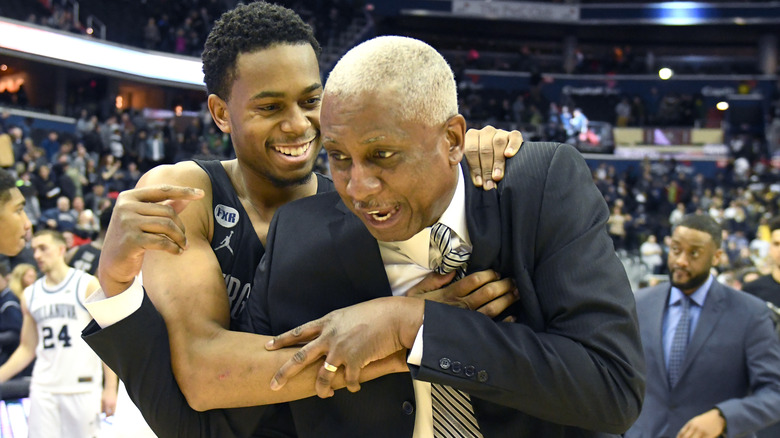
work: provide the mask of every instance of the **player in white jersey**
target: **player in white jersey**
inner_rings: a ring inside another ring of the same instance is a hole
[[[71,437],[75,438],[96,437],[99,432],[101,410],[110,416],[115,408],[117,376],[105,366],[79,335],[91,318],[83,305],[84,298],[99,287],[97,279],[87,273],[67,266],[64,260],[66,245],[61,233],[45,230],[35,234],[32,241],[34,256],[43,276],[25,290],[22,304],[23,322],[20,344],[5,364],[0,367],[0,383],[8,380],[37,358],[33,370],[30,391],[29,437]],[[105,386],[103,382],[103,372],[105,372]]]

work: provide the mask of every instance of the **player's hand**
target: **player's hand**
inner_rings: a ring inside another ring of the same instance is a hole
[[[491,318],[497,316],[517,300],[517,289],[511,279],[501,279],[497,272],[490,270],[486,270],[471,274],[457,281],[450,284],[455,275],[454,271],[448,274],[443,275],[432,272],[407,292],[406,296],[421,298],[480,312]]]
[[[412,345],[423,320],[424,300],[405,297],[385,297],[368,301],[332,312],[317,320],[312,321],[276,337],[265,346],[270,351],[307,342],[299,351],[278,370],[271,382],[271,389],[277,390],[309,364],[319,360],[325,355],[325,362],[337,368],[343,366],[346,386],[351,393],[360,390],[360,375],[362,368],[370,363],[384,358]],[[321,367],[315,385],[318,396],[325,398],[333,395],[333,381],[336,375],[334,371]]]
[[[175,254],[181,253],[187,246],[184,225],[178,215],[191,201],[203,198],[204,192],[200,189],[165,185],[132,189],[121,193],[118,197],[104,241],[98,271],[98,277],[106,296],[110,297],[118,294],[127,289],[141,270],[144,252],[148,250],[160,250]]]
[[[678,433],[677,438],[715,438],[721,436],[725,428],[726,424],[725,420],[717,409],[712,409],[689,420]]]
[[[495,183],[503,179],[505,167],[505,158],[513,157],[521,147],[524,140],[521,133],[515,130],[510,132],[499,130],[491,126],[486,126],[480,130],[470,129],[466,132],[464,141],[465,145],[465,155],[473,184],[477,187],[482,187],[486,190],[494,189]]]
[[[102,391],[101,402],[101,412],[105,414],[107,418],[108,417],[114,415],[116,407],[117,401],[117,391],[115,390],[106,389]]]

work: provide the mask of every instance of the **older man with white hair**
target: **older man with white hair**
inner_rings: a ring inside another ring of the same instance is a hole
[[[639,414],[644,390],[644,366],[632,291],[605,228],[609,213],[582,157],[571,146],[554,143],[527,143],[507,165],[506,178],[495,191],[481,193],[463,183],[462,155],[466,121],[458,112],[455,83],[451,69],[435,49],[416,39],[380,36],[353,49],[336,65],[326,84],[321,112],[323,146],[329,157],[337,194],[325,194],[280,208],[270,228],[267,258],[259,266],[248,308],[255,332],[269,334],[283,333],[268,347],[273,349],[311,340],[277,373],[271,386],[282,387],[290,377],[325,355],[316,385],[320,399],[306,399],[290,403],[300,436],[527,437],[605,437],[624,432]],[[407,288],[431,271],[467,273],[490,268],[516,281],[519,301],[497,320],[460,308],[403,296]],[[358,385],[361,367],[402,349],[409,349],[408,363],[412,375],[394,374]],[[349,392],[332,390],[329,384],[343,365]],[[296,235],[301,245],[276,244],[275,236]],[[305,322],[318,314],[327,316],[310,323]]]
[[[466,122],[458,112],[454,77],[447,63],[435,50],[418,40],[385,36],[359,45],[340,61],[326,84],[322,107],[322,137],[338,192],[309,197],[281,206],[270,224],[265,256],[257,270],[248,303],[249,328],[263,335],[279,334],[342,307],[356,305],[270,341],[269,350],[325,333],[298,353],[270,383],[280,399],[301,383],[289,377],[313,362],[317,393],[327,399],[310,397],[290,403],[298,437],[438,437],[442,436],[605,437],[625,431],[638,415],[644,390],[643,362],[631,289],[605,229],[608,211],[581,156],[570,146],[544,142],[525,147],[508,164],[506,180],[496,189],[483,193],[464,181],[469,169],[461,166]],[[518,302],[495,320],[466,308],[493,315],[486,307],[508,305],[499,298],[482,306],[465,295],[444,306],[406,294],[411,286],[433,271],[445,274],[446,281],[470,273],[458,284],[477,283],[487,268],[499,274],[484,273],[493,280],[502,275],[515,280]],[[193,417],[181,399],[167,395],[164,382],[157,414],[179,424],[198,423],[196,429],[214,431],[233,414],[212,410]],[[406,372],[392,364],[380,373],[393,372],[366,383],[379,360],[402,358],[414,343]],[[352,392],[330,389],[334,376]],[[106,360],[121,363],[110,350],[104,342]]]

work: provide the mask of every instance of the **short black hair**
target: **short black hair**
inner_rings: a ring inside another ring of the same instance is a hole
[[[780,216],[775,216],[769,220],[769,225],[770,233],[771,233],[777,230],[780,230]]]
[[[0,203],[4,203],[8,201],[11,197],[11,189],[16,188],[16,180],[13,175],[4,169],[0,168]]]
[[[704,232],[711,236],[716,249],[720,248],[722,244],[722,227],[712,217],[707,214],[686,214],[678,224],[677,227],[684,227]]]
[[[215,94],[225,101],[228,97],[236,75],[236,64],[238,55],[268,48],[278,44],[310,44],[318,58],[322,49],[313,34],[312,29],[294,11],[280,6],[260,1],[245,5],[241,5],[224,13],[215,23],[207,38],[202,56],[204,79],[208,93]]]

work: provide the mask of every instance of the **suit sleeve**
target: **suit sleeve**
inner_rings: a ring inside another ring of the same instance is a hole
[[[744,343],[751,394],[745,397],[727,400],[716,405],[726,418],[727,428],[727,437],[736,437],[760,430],[780,420],[780,343],[774,330],[772,321],[767,308],[761,308],[761,312],[754,312],[751,316],[750,324],[746,330]]]
[[[503,226],[502,246],[510,245],[512,274],[521,296],[516,323],[496,322],[478,313],[426,301],[423,337],[424,352],[421,367],[411,370],[415,378],[449,385],[465,391],[478,398],[512,408],[549,422],[612,433],[624,433],[638,416],[644,393],[644,362],[633,295],[626,275],[606,232],[607,206],[592,181],[590,171],[578,152],[569,146],[560,145],[545,159],[533,150],[520,153],[507,164],[519,159],[506,173],[502,197],[512,196],[511,205],[503,198],[501,203],[504,216],[509,204],[511,227]],[[535,318],[542,321],[534,326],[525,322]]]
[[[162,317],[145,294],[141,308],[128,317],[102,330],[94,320],[84,329],[82,336],[87,343],[118,376],[125,384],[131,399],[140,409],[142,414],[153,431],[162,438],[173,437],[249,437],[262,420],[266,407],[228,409],[199,412],[191,408],[178,386],[171,368],[171,356],[166,326]]]

